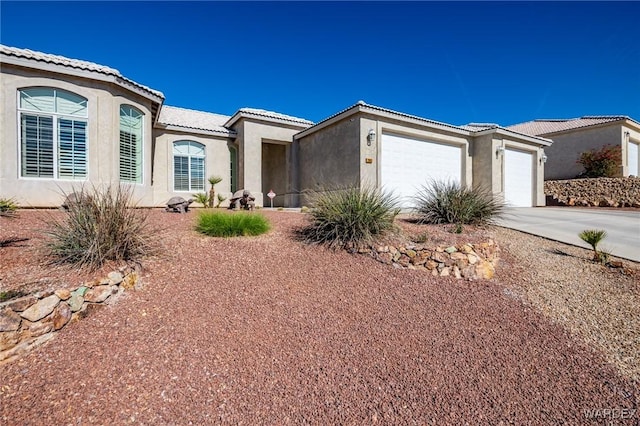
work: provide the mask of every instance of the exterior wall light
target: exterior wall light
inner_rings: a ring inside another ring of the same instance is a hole
[[[373,129],[369,129],[369,131],[367,135],[367,146],[371,146],[372,143],[375,142],[376,138],[376,133]]]
[[[498,146],[496,150],[496,157],[497,159],[500,155],[504,155],[505,149],[505,147],[503,146]]]
[[[544,152],[543,152],[540,158],[541,165],[542,163],[546,163],[548,158]]]

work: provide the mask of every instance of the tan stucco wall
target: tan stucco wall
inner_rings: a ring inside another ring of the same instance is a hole
[[[283,123],[274,123],[251,118],[242,117],[231,127],[237,132],[236,141],[238,148],[238,189],[248,189],[256,199],[256,205],[261,206],[265,205],[266,194],[263,194],[262,174],[263,143],[286,144],[286,167],[287,175],[286,182],[290,182],[292,178],[288,175],[292,172],[295,161],[292,157],[290,146],[293,139],[293,135],[301,131],[303,127],[290,125]],[[291,190],[286,188],[284,205],[288,207],[293,205],[291,201]]]
[[[614,123],[609,125],[597,127],[591,127],[583,129],[577,129],[570,132],[548,135],[544,136],[553,140],[553,145],[547,148],[546,151],[548,158],[545,169],[545,179],[550,180],[569,179],[574,178],[584,171],[583,167],[577,163],[581,153],[593,149],[599,149],[608,144],[616,146],[620,146],[623,150],[623,164],[626,153],[626,147],[623,143],[623,126],[619,123]],[[622,176],[623,170],[621,167],[620,172],[620,176]]]
[[[134,191],[134,198],[142,205],[150,205],[153,201],[151,186],[151,168],[152,128],[151,101],[114,85],[77,77],[65,76],[43,71],[25,69],[3,64],[1,71],[2,84],[0,90],[1,111],[0,116],[0,197],[13,197],[21,206],[38,207],[46,207],[59,206],[64,198],[62,193],[69,193],[79,188],[84,181],[77,181],[57,179],[21,178],[20,173],[18,115],[17,110],[19,89],[39,86],[56,88],[75,93],[88,99],[87,149],[88,167],[88,177],[85,183],[90,183],[98,186],[113,182],[118,183],[119,133],[119,109],[121,104],[127,104],[135,107],[144,113],[143,148],[143,184],[131,184]]]
[[[304,190],[320,190],[353,185],[360,182],[360,162],[361,158],[360,121],[355,117],[351,116],[309,135],[296,140],[298,160],[299,180],[294,186],[300,191],[300,205],[309,204],[309,199]]]
[[[191,198],[194,192],[174,191],[173,160],[173,143],[179,141],[192,141],[203,144],[205,148],[205,192],[209,192],[210,186],[206,179],[214,175],[222,177],[223,181],[215,186],[216,192],[228,198],[220,206],[228,206],[228,201],[231,195],[230,160],[229,146],[231,142],[230,138],[203,135],[190,133],[156,129],[154,132],[155,142],[154,163],[153,196],[155,206],[164,206],[170,197],[179,196],[186,199]],[[218,201],[214,200],[214,206]]]
[[[270,199],[266,196],[271,189],[276,195],[273,200],[273,207],[284,207],[287,189],[287,160],[288,144],[262,143],[262,191],[264,195],[264,207],[271,207]]]

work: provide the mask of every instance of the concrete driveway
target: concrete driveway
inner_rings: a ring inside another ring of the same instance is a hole
[[[588,244],[584,243],[578,236],[581,231],[587,229],[604,229],[608,234],[599,247],[611,252],[613,255],[635,261],[640,263],[640,212],[630,211],[625,211],[573,208],[545,207],[538,208],[508,208],[505,217],[497,221],[499,225],[581,247],[590,248]]]

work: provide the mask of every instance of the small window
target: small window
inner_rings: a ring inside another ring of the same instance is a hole
[[[191,141],[178,141],[173,143],[174,182],[174,191],[205,191],[205,145]]]
[[[143,122],[144,114],[132,106],[122,105],[120,108],[120,129],[119,152],[119,172],[120,180],[124,182],[138,183],[142,183],[142,160]]]
[[[20,90],[19,97],[21,172],[22,177],[65,179],[85,179],[87,175],[87,128],[88,104],[87,99],[72,93],[53,88],[40,87]]]

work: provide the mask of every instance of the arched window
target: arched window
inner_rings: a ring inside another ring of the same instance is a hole
[[[205,145],[191,141],[178,141],[173,143],[174,187],[174,191],[204,191],[205,187]]]
[[[120,129],[119,152],[119,172],[120,180],[124,182],[142,183],[143,155],[143,122],[144,114],[134,107],[127,105],[120,105]]]
[[[19,99],[21,177],[65,179],[85,179],[87,175],[87,132],[88,100],[73,93],[53,88],[43,87],[36,87],[19,90]]]

